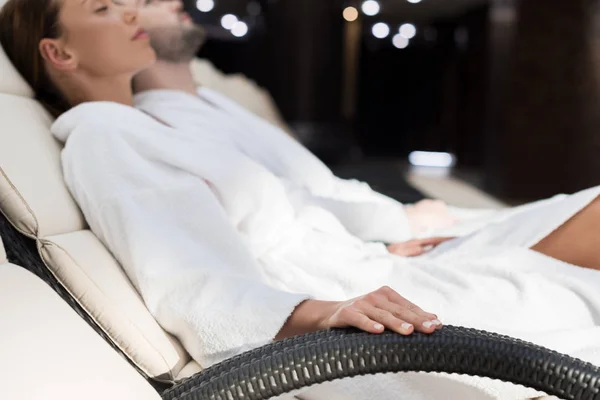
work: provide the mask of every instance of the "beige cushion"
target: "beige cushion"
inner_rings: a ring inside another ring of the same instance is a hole
[[[142,300],[123,271],[112,256],[91,231],[80,231],[61,235],[45,237],[38,242],[40,253],[45,263],[52,266],[53,273],[85,307],[93,315],[95,320],[125,353],[134,356],[137,363],[143,371],[152,371],[151,376],[171,380],[189,360],[184,349],[179,342],[162,330],[147,310]]]
[[[0,374],[3,383],[0,387],[0,398],[18,400],[106,400],[160,400],[160,396],[128,362],[121,357],[99,336],[57,295],[42,281],[20,267],[5,264],[0,266]]]
[[[109,252],[87,228],[86,222],[63,182],[60,158],[61,145],[48,132],[52,119],[38,103],[29,97],[31,93],[0,50],[0,209],[12,224],[25,234],[37,240],[39,249],[45,263],[58,280],[99,324],[109,336],[147,376],[172,381],[191,359],[177,340],[165,333],[149,313],[138,295]],[[5,0],[0,0],[1,7]]]
[[[32,99],[0,93],[0,160],[2,160],[0,178],[0,206],[20,230],[31,236],[41,236],[65,233],[83,229],[87,226],[77,206],[63,183],[60,155],[61,147],[48,131],[53,120],[38,103]],[[0,64],[0,75],[2,70]],[[22,199],[27,199],[26,203]],[[18,188],[18,192],[14,188]]]
[[[216,91],[226,96],[263,119],[264,119],[281,128],[289,134],[292,132],[290,128],[285,122],[280,113],[271,96],[267,91],[256,84],[255,82],[240,74],[227,75],[218,70],[210,61],[203,59],[194,59],[191,64],[191,68],[192,74],[197,85],[206,87]]]
[[[184,368],[183,367],[176,378],[176,381],[180,381],[186,378],[194,375],[197,373],[202,371],[201,367],[197,362],[192,360],[193,361],[189,362]]]

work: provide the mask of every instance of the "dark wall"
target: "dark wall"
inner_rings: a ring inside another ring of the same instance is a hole
[[[251,36],[243,41],[211,40],[200,53],[226,72],[243,72],[270,90],[286,119],[308,129],[310,135],[320,141],[334,141],[330,146],[345,151],[349,148],[339,142],[353,142],[356,136],[364,150],[371,155],[403,156],[415,149],[455,151],[465,165],[480,165],[485,102],[485,84],[487,77],[485,46],[487,38],[487,7],[478,8],[448,20],[418,23],[419,35],[405,51],[391,46],[391,37],[384,40],[375,39],[370,31],[373,20],[364,20],[361,36],[356,120],[347,121],[342,116],[343,74],[348,66],[343,65],[344,38],[343,2],[340,0],[263,1],[263,14]],[[457,29],[467,36],[467,43],[457,45],[456,36]]]
[[[596,56],[597,52],[597,0],[523,0],[515,4],[516,17],[512,35],[506,36],[511,42],[503,84],[507,89],[491,96],[499,97],[504,101],[496,105],[496,121],[498,125],[491,137],[495,144],[489,153],[488,180],[493,191],[505,197],[520,199],[541,198],[560,192],[571,192],[595,185],[600,181],[600,121]],[[508,46],[496,42],[496,46]]]
[[[421,33],[405,51],[392,47],[389,38],[383,41],[372,38],[368,22],[363,24],[357,104],[357,123],[345,131],[335,127],[341,121],[344,27],[341,1],[319,0],[285,1],[263,1],[264,14],[245,41],[213,40],[201,53],[227,72],[244,72],[270,90],[288,120],[308,124],[314,137],[324,142],[335,136],[340,140],[328,146],[341,154],[349,149],[338,143],[352,141],[352,128],[357,128],[359,142],[369,155],[402,156],[415,149],[454,151],[462,166],[485,167],[487,187],[490,191],[503,197],[524,200],[549,196],[558,192],[572,192],[600,182],[600,153],[599,72],[600,45],[598,27],[598,0],[493,0],[491,7],[481,7],[444,21],[425,21],[417,24]],[[426,40],[423,30],[429,26],[436,33],[434,39]]]
[[[404,155],[413,150],[451,151],[457,154],[462,165],[479,166],[483,164],[482,148],[484,141],[483,134],[485,123],[488,75],[489,70],[487,52],[488,6],[482,6],[450,19],[418,24],[419,36],[414,39],[407,49],[401,50],[395,48],[386,41],[379,41],[366,32],[362,50],[359,104],[358,108],[361,143],[370,154]]]
[[[213,40],[204,47],[199,55],[210,59],[219,67],[227,72],[242,72],[248,75],[270,90],[287,121],[336,121],[340,119],[341,103],[343,32],[342,1],[303,0],[301,1],[282,1],[264,2],[263,11],[259,26],[246,41],[233,41]]]

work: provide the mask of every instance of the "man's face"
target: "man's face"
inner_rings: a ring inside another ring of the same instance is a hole
[[[138,7],[138,19],[141,26],[149,33],[152,46],[156,52],[159,60],[178,63],[190,61],[204,42],[205,34],[203,27],[195,24],[189,15],[183,11],[183,5],[181,0],[128,0],[135,3]]]

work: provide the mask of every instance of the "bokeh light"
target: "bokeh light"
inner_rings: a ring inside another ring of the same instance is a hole
[[[362,5],[361,10],[362,8],[363,13],[369,16],[373,16],[377,15],[380,11],[380,4],[375,0],[368,0],[362,3]]]
[[[357,20],[359,16],[359,14],[358,10],[354,7],[348,7],[344,9],[343,14],[344,19],[349,22],[352,22]]]
[[[375,24],[372,29],[372,32],[375,37],[381,39],[385,38],[389,35],[390,31],[390,29],[388,25],[384,23],[380,22]]]

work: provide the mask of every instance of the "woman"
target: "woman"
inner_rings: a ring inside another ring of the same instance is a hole
[[[391,255],[382,244],[366,243],[349,234],[333,215],[318,207],[296,204],[284,184],[267,170],[236,151],[225,137],[195,134],[174,128],[132,107],[131,78],[155,60],[145,32],[138,27],[136,10],[108,0],[9,0],[0,13],[0,42],[11,60],[34,89],[38,99],[58,118],[51,131],[66,144],[63,156],[65,179],[95,233],[114,252],[157,320],[182,341],[192,356],[204,366],[272,340],[326,328],[353,326],[375,334],[387,328],[401,334],[430,333],[442,328],[438,317],[412,304],[408,298],[444,316],[445,321],[507,333],[596,361],[586,350],[600,347],[596,324],[600,309],[600,273],[600,248],[595,230],[600,222],[599,189],[592,189],[547,205],[443,246],[428,255],[411,260]]]

